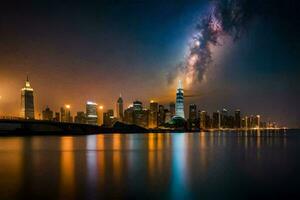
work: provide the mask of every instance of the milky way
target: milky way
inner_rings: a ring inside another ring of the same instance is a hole
[[[251,17],[251,5],[249,0],[215,0],[210,2],[210,5],[207,12],[200,18],[195,28],[195,33],[192,37],[192,41],[189,45],[188,53],[184,62],[179,65],[176,70],[168,74],[169,81],[173,81],[177,77],[183,78],[187,87],[194,83],[201,83],[205,77],[205,74],[212,63],[212,47],[221,46],[221,41],[224,36],[228,36],[235,40],[239,38],[242,34],[245,26]]]

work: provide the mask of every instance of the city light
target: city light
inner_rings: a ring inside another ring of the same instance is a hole
[[[71,104],[66,104],[61,108],[60,112],[54,112],[49,109],[49,107],[42,111],[42,118],[38,118],[44,120],[62,122],[69,122],[82,124],[105,125],[108,127],[112,127],[117,121],[127,124],[133,124],[147,129],[170,130],[181,128],[180,130],[194,131],[229,130],[258,130],[279,128],[278,123],[267,121],[269,122],[264,121],[260,114],[241,116],[241,110],[237,109],[233,112],[231,112],[224,107],[221,111],[217,110],[210,114],[208,111],[197,109],[197,105],[193,103],[189,105],[189,109],[188,116],[185,116],[184,88],[181,80],[179,80],[177,89],[176,90],[176,103],[170,102],[167,107],[152,99],[148,102],[148,106],[144,106],[142,102],[137,100],[128,106],[128,108],[123,110],[123,100],[120,96],[115,103],[117,104],[116,110],[108,108],[107,112],[103,112],[104,106],[91,101],[86,101],[86,111],[77,111],[75,116],[71,116]],[[22,103],[21,116],[22,119],[34,119],[35,114],[33,97],[33,88],[30,90],[23,90],[21,99]],[[25,98],[27,102],[31,102],[29,107],[25,102]],[[0,95],[0,100],[3,98]]]

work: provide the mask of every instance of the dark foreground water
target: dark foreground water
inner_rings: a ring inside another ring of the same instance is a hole
[[[118,134],[65,137],[54,136],[44,137],[39,136],[29,137],[0,137],[0,199],[117,199],[121,198],[140,199],[256,199],[260,198],[271,199],[296,199],[300,197],[300,132],[294,131],[284,136],[276,134],[260,137],[250,135],[244,136],[231,133],[185,133],[163,134]]]

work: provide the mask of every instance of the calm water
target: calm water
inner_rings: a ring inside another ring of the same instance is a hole
[[[51,136],[47,137],[0,137],[0,199],[117,199],[121,198],[158,199],[255,199],[265,197],[269,199],[273,197],[284,199],[288,199],[295,195],[299,197],[300,173],[300,132],[295,131],[284,136],[258,137],[219,133],[185,133],[163,134],[117,134],[68,137]]]

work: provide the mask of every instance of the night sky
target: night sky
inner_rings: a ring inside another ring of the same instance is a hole
[[[73,115],[76,111],[85,110],[85,101],[91,100],[103,105],[107,108],[113,108],[118,96],[121,92],[127,107],[136,98],[146,103],[152,98],[164,104],[175,100],[176,79],[170,82],[169,74],[177,69],[178,65],[186,59],[189,44],[199,20],[206,13],[211,1],[162,0],[158,1],[133,0],[121,1],[84,1],[80,2],[66,1],[28,1],[21,2],[8,1],[0,6],[0,114],[18,115],[20,108],[20,91],[28,73],[35,92],[36,109],[39,113],[47,105],[56,112],[63,104],[71,104]],[[261,114],[265,120],[273,120],[290,127],[300,127],[300,61],[300,31],[299,2],[295,0],[268,0],[264,1],[254,0],[240,0],[252,2],[246,7],[245,16],[251,16],[241,25],[242,32],[239,38],[225,37],[221,44],[212,47],[212,61],[206,71],[204,80],[193,82],[186,90],[186,94],[196,94],[196,98],[186,98],[186,107],[191,103],[196,103],[200,109],[210,112],[225,107],[231,110],[238,108],[245,114]]]

